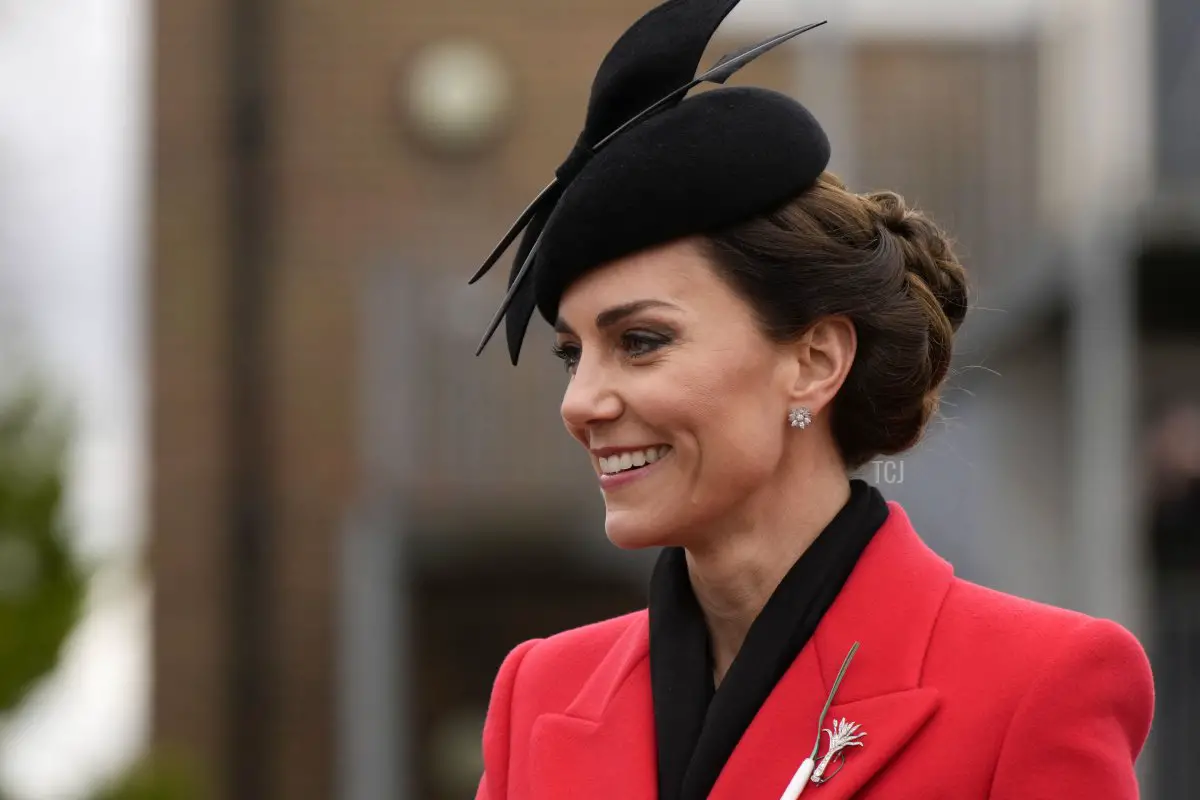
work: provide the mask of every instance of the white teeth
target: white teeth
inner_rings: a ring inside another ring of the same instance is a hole
[[[606,474],[612,474],[653,463],[665,456],[670,450],[670,446],[659,446],[636,451],[628,451],[621,454],[598,458],[601,471]]]

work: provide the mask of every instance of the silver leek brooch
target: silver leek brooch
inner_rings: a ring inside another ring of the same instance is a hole
[[[779,800],[797,800],[810,781],[817,784],[825,783],[837,774],[844,763],[845,749],[849,747],[862,747],[863,743],[857,740],[866,735],[857,724],[844,719],[834,721],[829,728],[823,728],[824,721],[842,680],[860,644],[855,642],[842,664],[818,721],[818,733],[810,756],[803,761]],[[829,747],[818,765],[817,758],[820,751],[822,732],[829,736]],[[838,768],[831,774],[826,774],[828,768],[835,758],[839,760]]]

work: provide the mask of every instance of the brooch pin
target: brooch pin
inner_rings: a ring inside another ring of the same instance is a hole
[[[818,721],[818,734],[810,756],[803,761],[779,800],[797,800],[809,782],[821,785],[834,777],[844,765],[846,748],[865,746],[858,739],[866,735],[858,724],[841,719],[833,722],[830,728],[822,728],[823,723],[842,680],[860,644],[855,642],[842,665]],[[821,743],[821,733],[829,734],[829,749],[818,766],[816,762]],[[838,767],[833,773],[826,775],[826,771],[835,758],[839,760]]]
[[[844,719],[832,723],[832,730],[827,728],[823,731],[829,735],[829,750],[811,776],[811,782],[821,784],[833,778],[844,764],[845,755],[843,751],[848,747],[862,747],[863,743],[857,740],[867,734],[859,732],[860,726],[854,723],[849,723]],[[825,775],[827,769],[834,758],[840,758],[838,768],[831,774]]]

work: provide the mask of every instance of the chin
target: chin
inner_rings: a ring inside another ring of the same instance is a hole
[[[607,538],[616,546],[622,549],[636,550],[651,547],[674,546],[677,542],[678,530],[660,510],[658,513],[629,509],[606,511],[605,527]]]

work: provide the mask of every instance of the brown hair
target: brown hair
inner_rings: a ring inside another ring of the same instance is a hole
[[[721,273],[756,311],[767,335],[779,342],[793,341],[822,316],[844,315],[854,323],[859,341],[856,356],[845,382],[832,404],[833,436],[849,469],[856,469],[876,456],[900,453],[916,444],[938,405],[940,387],[950,368],[953,336],[965,318],[968,303],[966,277],[946,234],[922,213],[908,208],[902,198],[893,192],[852,194],[837,177],[825,172],[815,185],[775,213],[708,236],[706,241]]]

